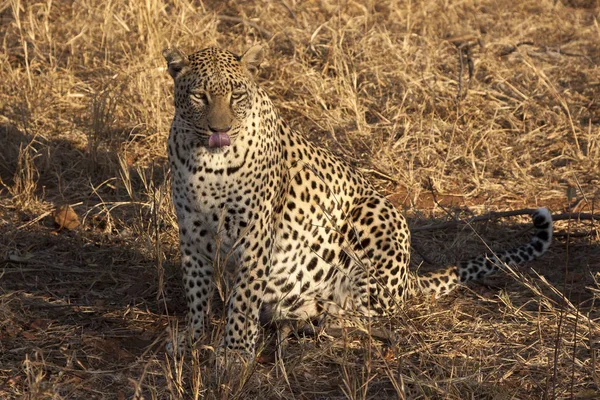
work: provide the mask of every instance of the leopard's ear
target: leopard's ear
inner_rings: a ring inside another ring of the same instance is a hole
[[[171,76],[175,79],[183,69],[184,67],[188,65],[188,60],[187,56],[180,51],[180,50],[173,46],[173,47],[163,50],[162,55],[166,60],[168,64],[168,70]]]
[[[241,62],[250,74],[254,77],[257,73],[260,65],[263,59],[264,53],[262,46],[258,45],[254,45],[245,52],[241,58]]]

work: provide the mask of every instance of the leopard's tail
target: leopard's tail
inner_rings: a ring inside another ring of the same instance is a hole
[[[459,284],[464,284],[472,280],[480,279],[485,276],[493,273],[506,264],[511,266],[526,263],[539,257],[547,251],[551,243],[553,231],[552,216],[549,210],[545,208],[538,208],[532,215],[533,224],[535,229],[535,233],[530,242],[519,247],[490,254],[484,254],[472,259],[464,261],[440,271],[418,275],[416,281],[417,291],[426,294],[432,294],[438,297],[448,293]]]

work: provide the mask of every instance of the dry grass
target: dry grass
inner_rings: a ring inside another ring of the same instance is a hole
[[[525,269],[493,279],[492,286],[474,285],[436,303],[423,299],[412,301],[401,316],[385,323],[400,334],[398,342],[386,347],[371,339],[319,340],[304,338],[292,341],[283,363],[253,365],[241,371],[217,371],[205,352],[180,360],[169,360],[162,351],[166,328],[183,319],[184,300],[177,275],[177,235],[169,197],[165,144],[172,112],[171,83],[159,52],[172,42],[189,52],[214,43],[238,52],[257,42],[267,45],[269,56],[259,78],[288,121],[361,168],[410,216],[412,226],[494,210],[547,206],[556,212],[567,210],[594,212],[600,195],[600,26],[598,0],[372,1],[278,1],[270,2],[158,0],[98,1],[0,0],[0,179],[0,259],[0,398],[47,398],[397,398],[482,399],[597,398],[600,388],[599,238],[596,224],[576,221],[558,224],[559,237],[547,256]],[[415,233],[415,249],[440,265],[484,251],[487,244],[470,229]],[[505,221],[474,226],[491,247],[502,248],[527,240],[520,228]],[[75,230],[56,229],[50,212],[68,203],[83,220]],[[450,215],[433,201],[432,192]]]

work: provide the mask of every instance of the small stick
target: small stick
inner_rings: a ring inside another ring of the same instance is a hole
[[[438,201],[434,187],[431,177],[428,177],[428,189],[429,189],[433,199],[434,203],[444,211],[448,216],[452,216],[453,215],[450,210],[447,209]]]
[[[463,73],[463,50],[462,46],[458,46],[459,63],[458,84],[456,99],[457,104],[461,100],[461,96],[463,81],[462,77]]]
[[[438,264],[425,255],[425,253],[421,247],[415,240],[414,237],[412,240],[411,247],[423,260],[425,262],[431,265],[436,265]]]
[[[399,182],[391,176],[374,168],[370,168],[370,169],[363,168],[362,170],[361,168],[361,172],[368,173],[375,175],[380,178],[391,182],[397,186]]]
[[[474,64],[472,59],[470,49],[475,45],[466,41],[464,42],[454,42],[458,50],[459,60],[458,85],[456,99],[457,103],[466,96],[470,88],[471,83],[474,72]],[[465,60],[467,65],[469,78],[465,92],[463,97],[463,78],[464,66]]]
[[[600,232],[596,230],[591,230],[593,231],[585,232],[561,232],[555,233],[554,232],[553,237],[577,238],[587,237],[599,234]]]
[[[334,338],[342,338],[346,336],[353,336],[365,339],[370,336],[387,344],[391,344],[397,339],[397,335],[390,329],[383,327],[371,327],[370,332],[357,327],[325,326],[327,327],[316,327],[309,324],[305,324],[298,329],[298,332],[307,336],[318,336],[324,332],[325,334]]]
[[[522,215],[526,215],[531,214],[537,210],[535,209],[518,209],[520,210],[515,210],[503,212],[492,212],[484,215],[478,216],[464,220],[457,220],[439,224],[432,224],[419,227],[415,227],[410,230],[413,232],[444,229],[469,224],[475,222],[494,220],[500,218]],[[563,213],[552,215],[553,221],[567,220],[571,219],[576,220],[595,220],[600,221],[600,214],[582,213]]]
[[[268,30],[249,20],[245,18],[225,15],[217,15],[217,18],[222,21],[232,22],[237,23],[242,23],[251,27],[255,29],[265,36],[267,39],[271,39],[273,37],[273,33]]]
[[[516,51],[518,47],[525,45],[534,45],[534,42],[532,41],[522,41],[513,46],[511,46],[501,51],[499,55],[502,56],[506,56]]]

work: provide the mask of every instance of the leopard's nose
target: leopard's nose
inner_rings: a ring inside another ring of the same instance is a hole
[[[209,125],[209,129],[213,132],[220,133],[224,133],[228,132],[231,128],[231,126],[219,127],[214,127]]]

